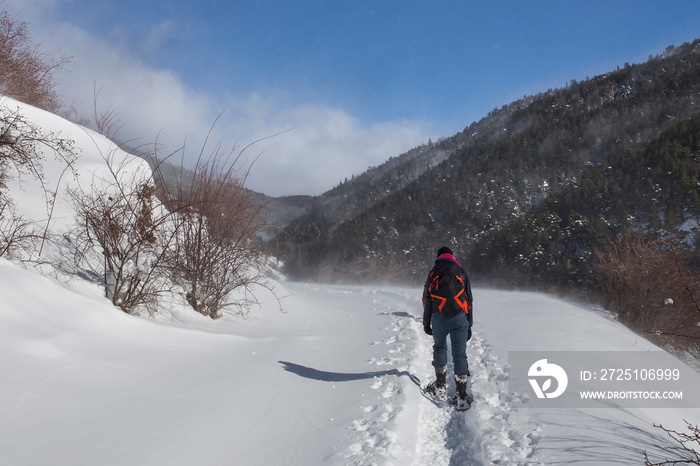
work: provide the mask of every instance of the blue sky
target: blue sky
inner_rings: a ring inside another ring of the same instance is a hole
[[[223,112],[215,128],[227,147],[243,147],[253,140],[291,130],[246,150],[252,156],[262,153],[247,183],[252,188],[272,195],[321,193],[343,180],[423,142],[456,133],[493,110],[516,99],[610,71],[627,63],[639,63],[671,46],[700,38],[700,0],[650,1],[370,1],[254,1],[8,0],[5,7],[29,23],[33,37],[74,59],[61,79],[65,99],[86,116],[93,111],[93,84],[102,89],[100,107],[117,107],[123,124],[119,137],[145,143],[156,140],[172,149],[187,141],[188,153],[198,154],[203,138],[217,116]]]

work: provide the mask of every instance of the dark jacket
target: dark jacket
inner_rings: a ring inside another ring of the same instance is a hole
[[[460,276],[464,284],[469,308],[467,315],[470,327],[471,328],[473,324],[473,298],[469,278],[465,271],[452,255],[448,254],[444,254],[438,257],[431,272],[438,266],[439,266],[441,261],[453,261],[459,268]],[[431,274],[429,274],[424,286],[423,295],[423,305],[424,309],[423,320],[424,328],[430,328],[433,309],[433,300],[428,290],[431,280]]]

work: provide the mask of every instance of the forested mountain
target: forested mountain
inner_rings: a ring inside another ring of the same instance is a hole
[[[495,111],[452,137],[417,148],[339,186],[312,201],[306,214],[292,221],[274,243],[287,261],[287,270],[294,278],[422,281],[438,247],[449,243],[478,283],[497,282],[518,285],[553,284],[587,286],[594,282],[590,265],[595,251],[623,232],[634,230],[680,235],[697,247],[694,236],[700,214],[700,116],[700,41],[669,49],[643,64],[625,66],[606,74],[522,99]]]

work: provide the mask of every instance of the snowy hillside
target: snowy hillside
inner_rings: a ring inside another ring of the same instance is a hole
[[[231,464],[354,465],[625,464],[641,464],[644,450],[659,460],[670,441],[653,423],[682,430],[684,419],[700,425],[700,404],[690,408],[680,403],[663,408],[624,408],[612,400],[603,408],[519,408],[528,396],[509,387],[515,368],[509,366],[509,351],[604,351],[657,352],[661,350],[598,311],[536,294],[475,289],[475,332],[468,349],[474,405],[463,413],[431,403],[418,389],[432,378],[432,340],[422,331],[419,288],[343,287],[278,281],[278,295],[285,296],[281,313],[273,296],[260,291],[261,307],[252,309],[248,320],[228,314],[215,322],[173,301],[154,320],[129,316],[111,305],[98,286],[76,277],[45,277],[0,258],[0,464],[17,465],[227,465]],[[111,150],[109,141],[51,115],[28,109],[35,120],[71,136],[82,151],[80,182],[101,167],[99,153]],[[42,216],[30,187],[11,193],[21,209]],[[62,209],[54,228],[70,228],[71,216],[66,200],[58,199]],[[684,383],[700,387],[699,375],[683,365]],[[45,168],[47,179],[57,181],[49,162]]]
[[[40,144],[36,147],[43,156],[44,188],[51,194],[56,192],[56,201],[51,220],[51,230],[57,233],[73,228],[75,215],[66,194],[66,189],[81,187],[86,190],[99,180],[110,179],[110,175],[105,159],[110,160],[114,168],[123,167],[120,174],[128,176],[149,170],[147,162],[123,152],[117,145],[103,136],[89,129],[79,126],[48,112],[22,103],[3,96],[0,100],[0,108],[4,112],[18,111],[30,123],[37,126],[44,134],[52,133],[58,138],[74,141],[73,150],[78,157],[71,169],[50,150]],[[15,200],[21,213],[27,218],[40,223],[46,221],[48,217],[47,205],[44,192],[39,184],[27,174],[9,185],[10,196]]]

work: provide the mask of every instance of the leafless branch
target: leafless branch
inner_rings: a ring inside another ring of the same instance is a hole
[[[645,466],[662,466],[682,464],[691,464],[700,465],[700,430],[697,425],[693,425],[686,420],[684,420],[687,426],[688,432],[679,432],[666,428],[662,425],[654,423],[654,427],[662,429],[678,446],[667,447],[666,450],[677,453],[678,459],[670,459],[666,458],[660,462],[653,462],[649,459],[647,451],[644,450]]]
[[[55,89],[53,78],[54,73],[70,62],[70,58],[39,50],[41,44],[34,44],[30,36],[27,23],[11,16],[7,11],[3,10],[0,14],[0,94],[7,95],[34,106],[54,112],[60,107],[59,96]]]
[[[115,108],[110,105],[105,111],[100,113],[98,110],[98,99],[99,95],[102,91],[102,88],[98,91],[96,88],[96,81],[94,82],[93,97],[93,116],[95,125],[99,133],[111,139],[115,138],[122,126],[119,117],[118,108]]]

